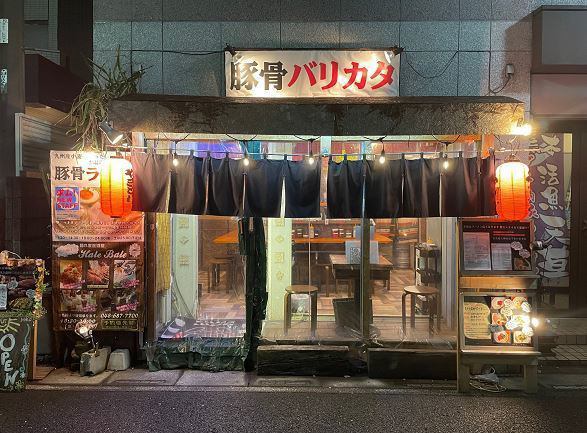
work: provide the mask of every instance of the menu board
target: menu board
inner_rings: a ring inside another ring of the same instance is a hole
[[[143,262],[143,242],[89,243],[62,242],[54,244],[54,273],[59,284],[54,289],[55,328],[59,330],[73,330],[77,322],[84,319],[94,322],[99,330],[126,330],[137,331],[142,328],[142,311],[144,287]]]
[[[513,347],[517,346],[528,347],[533,346],[534,329],[531,322],[532,306],[530,297],[524,294],[505,294],[501,293],[491,294],[486,293],[476,294],[462,294],[462,320],[464,344],[471,346],[506,346]]]
[[[33,261],[29,264],[18,266],[0,265],[0,311],[13,310],[31,310],[34,302],[36,283],[36,271],[37,267]]]
[[[462,251],[461,256],[462,270],[471,273],[482,271],[497,273],[528,272],[532,272],[532,265],[530,245],[531,241],[531,222],[523,222],[492,221],[480,220],[463,220],[461,224],[462,236]]]

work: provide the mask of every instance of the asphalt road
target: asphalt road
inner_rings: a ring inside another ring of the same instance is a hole
[[[323,390],[312,390],[300,388],[265,390],[209,388],[204,389],[165,390],[128,388],[120,390],[31,390],[18,394],[0,394],[0,433],[30,432],[139,432],[144,433],[227,432],[305,432],[452,432],[517,432],[561,432],[570,433],[587,431],[587,391],[549,391],[536,397],[521,394],[461,396],[452,391]]]

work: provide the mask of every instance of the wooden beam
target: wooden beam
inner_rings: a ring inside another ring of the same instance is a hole
[[[133,95],[111,102],[109,109],[109,118],[117,129],[124,131],[219,134],[284,135],[356,136],[367,135],[417,135],[430,134],[445,135],[468,134],[509,134],[513,122],[523,119],[524,103],[511,98],[501,97],[409,97],[387,98],[227,98],[159,95]]]

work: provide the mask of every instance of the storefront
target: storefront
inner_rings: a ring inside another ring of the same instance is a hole
[[[284,70],[297,71],[284,62],[256,78],[256,87],[243,82],[227,54],[227,89],[236,89],[238,98],[139,95],[112,102],[108,117],[117,130],[132,132],[130,146],[109,146],[132,163],[134,209],[146,212],[144,247],[126,218],[123,256],[134,250],[133,287],[127,287],[110,272],[111,279],[81,289],[101,289],[94,303],[100,329],[144,329],[146,353],[150,368],[257,369],[260,374],[364,374],[381,377],[454,378],[468,346],[496,353],[521,352],[536,360],[534,330],[521,334],[540,302],[524,292],[538,290],[534,269],[551,272],[552,260],[532,243],[550,234],[563,241],[568,214],[549,214],[553,189],[561,196],[569,181],[570,136],[552,134],[529,140],[513,133],[523,124],[524,103],[507,97],[399,97],[392,87],[387,96],[358,93],[312,97],[299,88],[294,96],[274,97]],[[501,227],[509,234],[493,237],[493,219],[482,229],[465,234],[462,218],[495,217],[495,168],[513,156],[531,164],[533,227],[526,223],[520,249],[513,240],[520,227]],[[504,328],[512,313],[492,322],[507,297],[523,315],[518,330]],[[391,63],[394,57],[385,52],[341,52],[367,55],[375,65]],[[565,270],[549,278],[560,283]],[[79,260],[81,274],[90,267]],[[376,66],[371,79],[382,74]],[[269,52],[247,52],[251,57]],[[141,279],[144,253],[145,280]],[[540,184],[549,190],[537,191]]]
[[[402,218],[400,212],[369,219],[361,218],[360,190],[353,207],[359,210],[355,218],[333,218],[328,195],[328,166],[344,160],[377,164],[383,152],[385,164],[400,164],[402,159],[413,160],[446,158],[446,164],[481,155],[494,145],[490,133],[507,134],[523,112],[522,103],[505,98],[417,98],[378,100],[238,100],[201,98],[143,97],[139,100],[115,101],[110,116],[118,128],[133,130],[138,146],[186,156],[221,158],[228,152],[233,157],[242,159],[245,149],[251,159],[306,161],[312,158],[322,167],[319,192],[319,214],[314,218],[265,218],[267,303],[260,333],[260,343],[276,349],[268,355],[277,365],[284,366],[277,345],[299,346],[318,345],[346,351],[343,358],[367,361],[359,349],[364,346],[436,349],[454,363],[457,343],[456,254],[457,235],[456,214],[437,210],[426,217]],[[228,337],[245,335],[247,314],[245,265],[238,249],[238,219],[229,217],[157,215],[157,275],[154,281],[151,338],[203,337],[209,332]],[[410,295],[409,286],[428,286],[430,293]],[[361,233],[371,232],[371,243],[360,243]],[[290,365],[281,371],[293,374],[297,365]],[[353,363],[347,363],[339,374],[348,373]],[[415,315],[414,326],[402,324],[410,320],[410,313]],[[308,371],[303,362],[297,364],[298,372]],[[329,370],[318,364],[316,372]],[[143,112],[154,113],[151,117],[140,116]],[[277,207],[282,216],[286,208]],[[191,115],[178,117],[180,111]],[[169,272],[162,263],[170,264]],[[370,254],[361,253],[368,247]]]

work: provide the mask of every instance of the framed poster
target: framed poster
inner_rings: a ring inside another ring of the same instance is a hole
[[[138,331],[143,328],[144,282],[144,246],[143,242],[90,243],[63,242],[54,244],[54,257],[53,272],[58,283],[53,289],[54,319],[54,330],[73,330],[77,322],[84,319],[96,323],[98,330],[113,330]]]
[[[532,322],[534,301],[533,294],[514,292],[484,292],[478,293],[468,292],[460,294],[459,305],[460,316],[459,320],[460,330],[461,347],[465,349],[469,348],[503,348],[507,350],[527,350],[535,346],[534,329]]]
[[[463,219],[460,223],[460,269],[461,275],[485,275],[489,274],[500,275],[535,275],[531,247],[533,236],[532,221],[503,221],[497,220]]]

